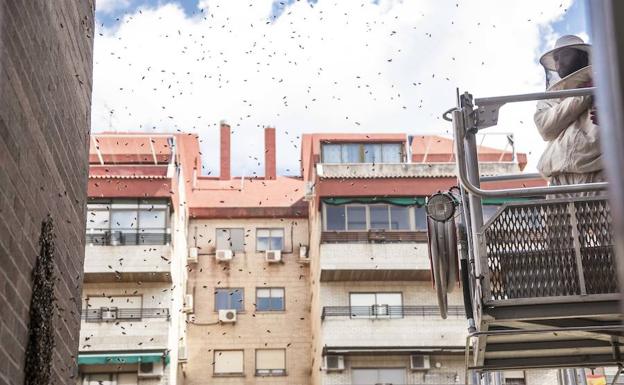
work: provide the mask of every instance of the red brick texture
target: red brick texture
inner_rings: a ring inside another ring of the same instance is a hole
[[[230,141],[231,133],[230,126],[227,124],[220,124],[220,174],[219,179],[223,180],[227,180],[231,179],[231,155],[230,157],[231,145]]]
[[[276,180],[276,133],[275,128],[267,127],[265,130],[265,179],[270,180]]]
[[[32,290],[32,273],[39,248],[38,243],[42,222],[49,213],[54,220],[56,240],[55,273],[58,279],[55,285],[56,308],[54,322],[56,348],[53,353],[52,384],[75,384],[75,364],[79,340],[81,292],[85,236],[85,220],[92,79],[94,0],[19,1],[0,0],[0,385],[22,385],[24,380],[25,349],[28,337],[29,308]]]

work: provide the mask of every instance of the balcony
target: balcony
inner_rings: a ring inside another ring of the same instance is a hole
[[[98,309],[83,309],[82,315],[80,352],[95,351],[130,351],[152,349],[166,349],[168,343],[169,325],[169,310],[165,308],[154,309],[144,308],[124,309],[120,308],[113,311]]]
[[[411,351],[434,352],[463,352],[467,333],[467,324],[462,306],[450,306],[448,319],[440,320],[438,307],[432,306],[398,306],[376,305],[373,306],[325,306],[322,311],[322,339],[326,352],[336,354],[349,353],[400,352]]]
[[[170,316],[168,308],[97,308],[93,309],[83,309],[81,317],[84,322],[105,322],[138,321],[145,319],[163,318],[169,320]],[[106,317],[112,315],[112,317],[108,318]]]
[[[84,283],[111,282],[171,282],[171,270],[172,248],[170,244],[170,234],[163,231],[159,232],[137,231],[132,232],[93,232],[87,233],[87,245],[85,250]]]
[[[171,236],[165,229],[161,228],[156,229],[150,228],[143,228],[141,229],[118,229],[114,230],[94,229],[89,229],[86,235],[86,244],[92,246],[115,246],[138,245],[165,245],[171,243]]]
[[[323,321],[327,317],[341,317],[377,319],[394,318],[401,318],[414,316],[419,317],[439,318],[440,312],[438,306],[401,306],[379,305],[373,305],[371,306],[325,306],[322,311],[321,318]],[[447,315],[451,318],[464,317],[465,314],[463,306],[449,306]]]
[[[450,177],[454,178],[457,176],[456,163],[429,163],[342,163],[340,164],[328,163],[317,164],[317,174],[320,178],[331,179],[344,179],[349,178],[362,179],[387,178]],[[488,162],[480,164],[480,170],[482,175],[514,174],[519,171],[518,164],[514,162]]]
[[[343,232],[339,234],[332,234],[326,231],[323,235],[324,242],[320,247],[320,259],[321,281],[389,281],[430,280],[430,267],[427,243],[417,242],[416,232],[410,232],[411,239],[402,239],[398,242],[392,242],[374,243],[378,240],[371,240],[370,235],[350,232]],[[346,238],[357,239],[357,237],[366,238],[368,243],[349,243]],[[395,232],[385,232],[386,236],[400,237],[405,236]],[[336,242],[345,242],[343,243],[327,243],[330,239]]]

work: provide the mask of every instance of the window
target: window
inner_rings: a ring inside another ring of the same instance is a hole
[[[347,216],[347,230],[365,230],[367,225],[366,224],[366,206],[354,206],[350,205],[346,206]]]
[[[88,203],[87,219],[86,223],[87,233],[87,243],[91,245],[112,245],[167,244],[170,240],[167,217],[169,212],[168,200],[148,199],[120,199],[104,200],[92,199]]]
[[[341,143],[339,144],[327,143],[322,144],[322,163],[401,163],[403,160],[403,143]]]
[[[240,288],[217,288],[215,291],[215,311],[224,310],[228,310],[233,309],[239,311],[244,310],[244,289]]]
[[[324,221],[325,231],[362,231],[373,230],[422,231],[426,230],[426,217],[422,217],[425,213],[424,208],[386,204],[356,204],[338,205],[324,204],[325,209]],[[416,224],[412,218],[414,211],[416,215]]]
[[[243,252],[245,244],[245,236],[243,228],[216,228],[216,250],[231,250],[235,252]]]
[[[284,242],[284,229],[258,229],[257,232],[256,243],[256,247],[257,251],[276,250],[283,250]]]
[[[325,205],[326,211],[325,221],[326,223],[326,230],[345,230],[345,210],[344,206],[329,205]]]
[[[390,228],[393,230],[411,230],[410,221],[410,211],[409,207],[395,206],[390,206]]]
[[[382,292],[378,293],[350,293],[350,308],[351,318],[402,318],[402,293],[391,293]]]
[[[86,385],[115,385],[116,381],[116,375],[111,373],[104,374],[85,374],[86,380]]]
[[[352,383],[355,385],[365,385],[388,384],[393,384],[398,385],[407,383],[406,378],[406,368],[354,368],[352,371]]]
[[[243,361],[244,363],[244,354],[243,350],[214,350],[214,375],[229,376],[243,375],[244,371]]]
[[[427,231],[427,216],[426,209],[423,205],[422,207],[416,207],[415,210],[415,223],[416,231]]]
[[[258,288],[256,291],[256,311],[283,311],[285,308],[284,298],[285,290],[284,288]]]
[[[286,375],[286,366],[285,359],[286,351],[283,349],[256,349],[256,376],[282,376]]]

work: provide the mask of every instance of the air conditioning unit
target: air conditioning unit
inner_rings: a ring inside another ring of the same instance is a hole
[[[237,311],[234,309],[223,309],[219,310],[219,321],[222,323],[235,323],[237,319]]]
[[[410,358],[410,369],[413,371],[426,370],[430,369],[430,357],[427,355],[411,355]]]
[[[299,258],[300,262],[309,263],[310,259],[309,260],[308,250],[308,246],[302,245],[299,248]]]
[[[180,345],[178,348],[178,359],[179,363],[180,361],[184,362],[188,360],[186,345]]]
[[[184,297],[183,310],[185,313],[189,313],[193,312],[193,295],[191,294],[185,294]]]
[[[104,321],[115,321],[117,318],[117,309],[115,308],[112,309],[108,308],[101,308],[101,319]]]
[[[197,263],[198,261],[198,248],[196,247],[190,247],[189,250],[187,258],[187,263]]]
[[[139,378],[159,378],[163,376],[164,370],[162,361],[157,362],[149,362],[139,363],[138,370],[137,374]]]
[[[270,263],[277,263],[282,261],[281,254],[281,250],[266,250],[265,253],[265,260]]]
[[[327,355],[325,356],[324,357],[324,369],[327,371],[341,371],[345,369],[344,362],[344,356],[340,355]]]
[[[233,253],[232,250],[224,249],[222,250],[217,250],[216,253],[216,260],[222,262],[226,262],[231,261],[233,257]]]

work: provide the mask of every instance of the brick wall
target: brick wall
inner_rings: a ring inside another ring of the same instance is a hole
[[[0,310],[0,384],[24,384],[25,347],[28,339],[28,325],[32,286],[31,274],[39,251],[38,242],[42,221],[49,213],[54,220],[56,240],[55,272],[58,279],[55,285],[56,306],[54,324],[56,347],[53,353],[52,384],[71,384],[78,347],[80,319],[80,301],[84,248],[84,232],[88,145],[90,122],[90,104],[92,84],[93,16],[93,0],[18,1],[0,0]]]

